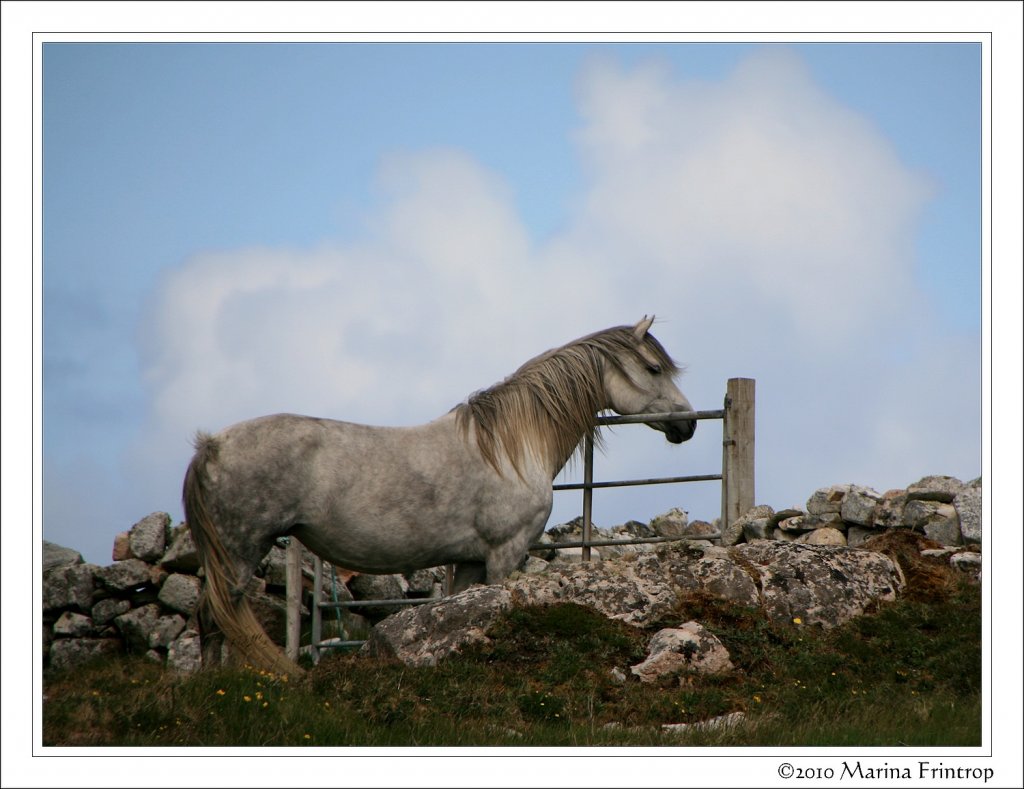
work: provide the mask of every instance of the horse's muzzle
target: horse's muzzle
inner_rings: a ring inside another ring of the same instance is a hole
[[[668,422],[664,423],[664,431],[669,442],[675,444],[679,444],[692,438],[695,432],[696,426],[696,420],[686,420],[688,421]]]

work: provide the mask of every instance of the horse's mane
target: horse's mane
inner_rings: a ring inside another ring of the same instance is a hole
[[[645,363],[638,349],[632,326],[619,326],[591,334],[531,359],[500,383],[472,395],[455,409],[458,424],[466,437],[471,423],[475,428],[477,445],[484,459],[500,473],[500,450],[504,453],[519,474],[525,450],[531,450],[542,460],[559,469],[578,448],[585,436],[590,435],[597,444],[601,440],[594,419],[605,406],[607,398],[603,388],[603,365],[610,364],[624,372],[624,359],[634,358]],[[667,374],[673,375],[680,369],[656,339],[647,333],[642,344]]]

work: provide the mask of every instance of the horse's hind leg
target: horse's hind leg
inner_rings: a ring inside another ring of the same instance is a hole
[[[487,574],[486,565],[482,562],[463,562],[455,565],[455,571],[453,581],[452,593],[461,592],[475,584],[485,583]]]

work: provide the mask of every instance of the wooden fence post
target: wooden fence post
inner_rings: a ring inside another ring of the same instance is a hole
[[[754,452],[755,448],[755,379],[733,378],[728,380],[723,425],[722,504],[721,531],[725,532],[726,528],[754,506],[755,496]]]
[[[286,553],[286,654],[292,661],[297,661],[299,653],[299,645],[301,630],[301,610],[302,588],[301,561],[301,545],[295,537],[290,536]]]

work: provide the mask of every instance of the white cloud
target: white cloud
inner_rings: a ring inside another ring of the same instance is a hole
[[[610,62],[591,62],[579,80],[578,100],[584,123],[576,138],[588,177],[566,232],[538,246],[531,241],[504,180],[461,151],[443,150],[389,154],[380,168],[381,204],[367,220],[364,239],[309,249],[244,249],[202,254],[169,273],[155,295],[145,334],[143,365],[152,408],[149,426],[132,453],[133,473],[148,496],[175,490],[188,455],[185,439],[197,426],[212,430],[256,414],[288,410],[374,423],[408,424],[432,419],[472,391],[497,381],[533,354],[587,332],[655,313],[667,320],[655,332],[690,371],[682,387],[698,407],[718,408],[728,376],[759,379],[759,501],[782,507],[808,495],[816,484],[850,481],[893,487],[910,483],[929,462],[947,464],[929,473],[969,473],[980,438],[972,428],[945,430],[940,417],[947,407],[980,413],[970,347],[944,344],[913,279],[915,222],[930,187],[921,175],[907,170],[878,130],[817,88],[794,55],[773,51],[753,56],[722,83],[681,80],[655,64],[627,71]],[[653,476],[696,464],[691,447],[664,448],[655,433],[625,440],[601,463],[608,477]],[[674,489],[647,492],[652,508],[627,515],[648,518],[682,500],[696,517],[715,517],[718,490],[695,494]],[[909,362],[895,372],[889,346],[912,336]],[[714,471],[716,424],[701,426],[702,451]],[[877,479],[848,479],[878,469]]]

